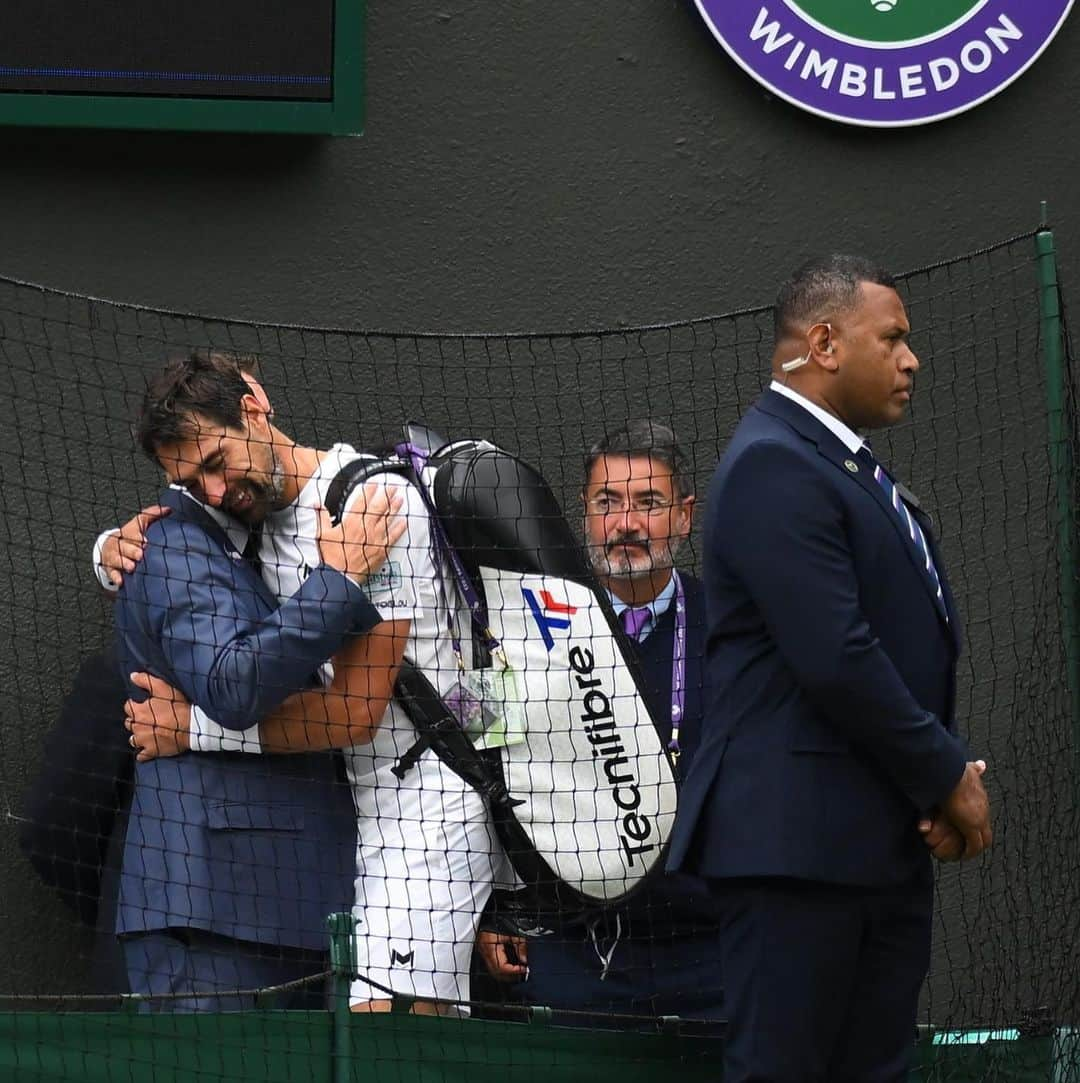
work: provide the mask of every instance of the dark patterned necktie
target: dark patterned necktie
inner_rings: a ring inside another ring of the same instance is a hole
[[[930,552],[928,542],[918,522],[909,510],[893,480],[875,459],[870,448],[864,445],[858,452],[858,456],[868,465],[872,467],[875,480],[885,493],[894,511],[917,550],[943,611],[945,606],[940,579]]]
[[[251,565],[257,573],[261,573],[261,560],[260,553],[262,537],[261,525],[249,528],[248,538],[242,553],[243,559]]]

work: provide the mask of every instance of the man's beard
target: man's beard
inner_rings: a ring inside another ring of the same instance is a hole
[[[614,543],[589,547],[589,558],[595,572],[603,578],[632,579],[646,578],[655,572],[672,568],[682,539],[672,537],[664,542],[654,541],[651,545],[648,541],[638,538],[623,538]]]
[[[275,454],[271,453],[271,472],[263,479],[245,478],[230,491],[229,498],[223,509],[234,518],[250,526],[260,526],[269,514],[283,505],[284,483],[284,471],[280,461]]]

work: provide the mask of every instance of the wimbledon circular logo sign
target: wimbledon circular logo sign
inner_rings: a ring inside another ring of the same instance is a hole
[[[699,10],[724,48],[747,72],[779,96],[808,111],[846,123],[869,126],[913,125],[942,119],[978,105],[1013,82],[1039,57],[1065,20],[1074,0],[696,0]]]

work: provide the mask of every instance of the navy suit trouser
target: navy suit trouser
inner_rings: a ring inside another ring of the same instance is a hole
[[[778,878],[711,881],[710,886],[720,907],[721,962],[725,983],[725,1007],[729,1022],[724,1057],[723,1083],[899,1083],[907,1078],[915,1041],[918,998],[929,964],[933,886],[929,879],[890,888],[857,888]]]
[[[637,1030],[643,1026],[641,1019],[605,1018],[608,1014],[653,1017],[671,1016],[703,1022],[693,1027],[693,1034],[722,1033],[723,995],[715,928],[691,934],[626,937],[617,936],[608,920],[602,936],[583,930],[580,936],[553,935],[530,939],[528,946],[529,979],[520,987],[524,1001],[532,1005],[551,1007],[555,1012],[554,1021],[570,1025]],[[588,1018],[561,1015],[559,1011],[598,1013]]]
[[[249,1011],[257,1007],[253,990],[281,985],[325,972],[329,965],[326,953],[302,949],[230,939],[196,929],[169,929],[124,935],[121,940],[131,992],[162,998],[145,1000],[140,1006],[142,1012],[190,1013],[195,1012]],[[326,1008],[324,982],[314,982],[275,995],[271,1007],[314,1010]]]

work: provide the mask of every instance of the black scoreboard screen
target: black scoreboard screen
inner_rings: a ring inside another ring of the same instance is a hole
[[[363,0],[0,0],[0,123],[124,127],[360,134],[363,117]]]

